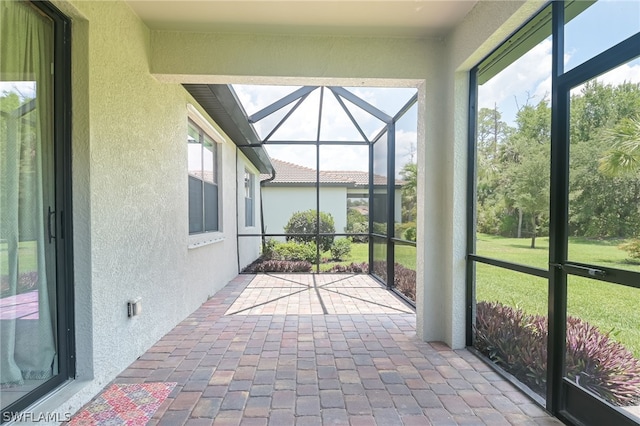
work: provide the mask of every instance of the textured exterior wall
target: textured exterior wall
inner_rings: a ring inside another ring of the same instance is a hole
[[[236,148],[229,140],[222,147],[222,241],[188,250],[187,135],[187,103],[195,103],[181,85],[158,82],[149,72],[150,32],[124,2],[94,2],[78,1],[57,3],[73,20],[73,171],[76,319],[78,377],[76,382],[84,385],[74,396],[59,403],[59,410],[75,411],[170,329],[196,309],[237,274],[236,205]],[[127,300],[142,297],[142,314],[131,319],[127,317]]]
[[[441,248],[444,254],[443,282],[447,283],[442,289],[439,297],[445,300],[440,314],[443,320],[442,339],[454,348],[465,347],[466,307],[466,293],[467,183],[469,96],[469,70],[501,43],[507,37],[539,9],[543,2],[537,1],[505,1],[503,2],[480,2],[445,42],[447,46],[446,57],[442,80],[443,115],[441,125],[446,143],[440,154],[442,163],[443,189],[446,195],[442,203],[443,235]]]
[[[260,190],[260,174],[258,171],[239,150],[235,150],[238,156],[237,161],[237,181],[238,195],[237,199],[238,211],[238,235],[249,234],[259,234],[261,230],[260,199],[261,195]],[[239,268],[241,270],[259,257],[261,248],[261,237],[240,237],[238,240],[238,254]],[[254,175],[254,190],[253,194],[254,206],[254,226],[249,227],[245,226],[245,202],[244,175],[245,169]]]
[[[311,209],[315,210],[317,204],[315,187],[290,187],[268,186],[263,189],[265,233],[284,233],[284,228],[293,213]],[[330,213],[334,220],[336,233],[343,233],[347,223],[346,218],[346,187],[322,187],[320,191],[320,211]]]
[[[436,40],[401,38],[335,37],[322,36],[194,33],[154,31],[152,35],[151,72],[162,81],[173,81],[203,83],[270,82],[262,79],[270,77],[282,78],[314,78],[317,84],[322,79],[352,79],[351,84],[361,85],[363,78],[386,80],[390,78],[423,79],[425,70],[430,68],[432,46],[440,43]]]

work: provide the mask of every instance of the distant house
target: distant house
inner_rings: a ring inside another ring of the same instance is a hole
[[[262,182],[262,192],[265,232],[269,234],[284,234],[284,228],[293,213],[317,208],[318,200],[316,193],[316,179],[319,183],[319,201],[320,211],[330,213],[334,220],[336,233],[344,233],[347,225],[347,199],[357,200],[368,199],[369,195],[369,173],[361,171],[321,171],[318,176],[316,170],[306,167],[276,159],[271,159],[275,172],[275,179]],[[374,174],[374,197],[380,201],[381,208],[384,204],[386,177]],[[401,189],[402,181],[396,180],[395,191],[395,221],[401,222]],[[369,205],[355,207],[361,213],[368,215]],[[383,215],[374,214],[374,220],[384,222]],[[265,180],[268,176],[263,176],[261,180]]]

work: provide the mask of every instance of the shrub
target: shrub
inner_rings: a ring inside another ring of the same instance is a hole
[[[303,212],[297,212],[292,215],[284,229],[286,234],[315,234],[317,222],[317,210],[308,210]],[[319,232],[325,234],[335,234],[335,227],[333,217],[329,214],[324,212],[320,212],[320,219]],[[333,243],[334,238],[332,235],[319,237],[319,243],[322,251],[328,251]],[[317,238],[313,235],[307,236],[286,236],[287,241],[306,242],[315,242]]]
[[[378,222],[374,222],[373,225],[373,233],[379,234],[382,235],[386,235],[387,233],[387,223]]]
[[[415,302],[416,298],[416,271],[407,268],[397,263],[395,264],[394,279],[394,285],[396,289],[404,295],[411,300]]]
[[[394,280],[393,287],[408,298],[415,302],[416,294],[416,271],[405,267],[398,263],[394,263]],[[383,261],[374,261],[373,266],[373,272],[380,277],[383,281],[388,282],[387,273],[387,262]]]
[[[317,253],[316,244],[311,242],[301,243],[291,241],[289,242],[276,242],[273,246],[270,258],[276,260],[306,261],[312,263],[316,263]]]
[[[333,273],[369,273],[369,268],[367,262],[357,263],[352,262],[351,264],[347,265],[341,265],[339,264],[335,265],[330,269],[326,272]]]
[[[345,259],[351,252],[351,243],[347,238],[343,238],[334,241],[331,247],[330,252],[331,250],[332,259],[340,261]]]
[[[361,213],[357,209],[349,208],[347,212],[347,226],[344,232],[350,232],[349,230],[356,224],[362,223],[363,224],[368,223],[368,217]]]
[[[242,271],[249,273],[272,272],[311,272],[312,264],[306,261],[297,261],[275,260],[258,260],[247,267]]]
[[[568,317],[567,322],[567,347],[565,360],[566,370],[566,376],[581,386],[599,395],[604,399],[613,404],[622,406],[637,405],[640,401],[640,360],[634,358],[633,354],[620,343],[610,339],[610,333],[602,333],[596,327],[585,322],[578,318]]]
[[[403,237],[405,240],[412,241],[416,242],[416,229],[415,227],[411,227],[407,229],[406,229],[403,235]]]
[[[640,259],[640,239],[633,239],[621,245],[620,244],[619,248],[627,252],[631,258],[636,259]]]
[[[364,234],[368,234],[368,223],[362,222],[357,222],[349,226],[346,231],[347,233]],[[367,235],[359,235],[357,236],[353,236],[349,237],[353,243],[365,243],[369,240]]]
[[[521,309],[511,307],[495,302],[479,302],[476,306],[476,337],[474,345],[478,350],[539,394],[544,395],[547,368],[546,363],[547,320],[545,316],[525,314]],[[634,358],[632,353],[619,343],[610,339],[610,333],[602,333],[595,327],[577,318],[567,317],[567,327],[565,371],[566,377],[615,405],[625,406],[637,404],[640,400],[640,360]]]
[[[547,334],[546,321],[543,316],[535,315],[526,316],[522,310],[496,303],[479,302],[476,306],[476,337],[474,345],[477,349],[539,394],[544,395],[546,383],[546,356],[547,349],[546,344]]]
[[[278,242],[276,240],[272,239],[268,239],[263,242],[262,251],[262,257],[266,259],[270,259],[273,257],[274,253],[275,246],[276,246]]]
[[[402,237],[406,231],[407,229],[416,227],[416,223],[414,222],[404,222],[402,223],[395,223],[395,236]]]

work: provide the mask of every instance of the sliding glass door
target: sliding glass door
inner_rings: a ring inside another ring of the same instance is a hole
[[[566,255],[559,258],[556,264],[561,271],[559,283],[566,294],[565,341],[562,369],[561,408],[570,419],[589,424],[633,425],[640,419],[640,271],[640,84],[618,78],[621,72],[640,69],[640,57],[633,58],[633,49],[620,48],[622,63],[616,64],[616,55],[610,55],[610,63],[595,63],[580,74],[567,74],[566,85],[562,85],[559,96],[567,102],[568,123],[565,141],[569,153],[566,199],[557,201],[567,212],[565,226],[568,232],[561,244]]]
[[[27,2],[5,1],[0,3],[0,32],[0,200],[0,401],[3,411],[18,411],[69,376],[67,325],[68,312],[63,311],[63,300],[68,296],[64,277],[67,271],[59,266],[65,257],[62,230],[65,191],[60,187],[63,159],[60,136],[66,125],[59,111],[59,84],[54,77],[60,57],[56,42],[60,36],[60,22],[47,15],[48,9],[40,9]]]

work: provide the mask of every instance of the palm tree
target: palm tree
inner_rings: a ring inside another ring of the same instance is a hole
[[[604,174],[608,176],[616,176],[627,173],[632,173],[640,171],[640,118],[637,116],[622,119],[614,128],[607,131],[605,136],[607,140],[611,142],[611,148],[607,150],[599,161],[599,170]]]
[[[611,130],[607,132],[607,139],[611,141],[612,146],[599,161],[599,170],[604,174],[612,177],[630,173],[636,173],[640,172],[640,120],[638,116],[635,117],[625,118],[615,127]],[[620,249],[627,251],[632,258],[640,259],[640,238],[634,238],[619,246]]]

